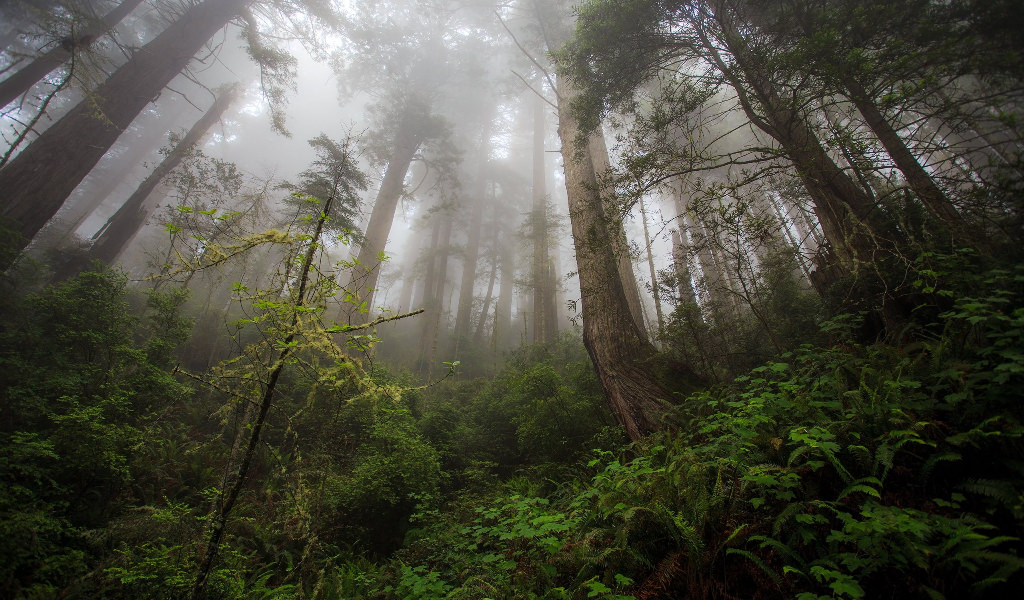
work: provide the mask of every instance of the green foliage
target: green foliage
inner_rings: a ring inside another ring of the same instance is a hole
[[[501,371],[481,388],[478,381],[470,382],[455,394],[468,394],[468,398],[439,399],[433,402],[423,421],[433,432],[432,442],[453,445],[452,452],[461,456],[461,464],[467,466],[465,459],[467,454],[475,460],[494,463],[506,473],[510,468],[525,465],[554,465],[571,463],[586,454],[596,436],[616,437],[605,430],[613,421],[605,405],[600,385],[578,337],[565,333],[558,341],[550,345],[525,347],[512,354]],[[446,420],[443,431],[435,420]]]
[[[1024,433],[1019,402],[1024,384],[1024,273],[1020,267],[970,272],[970,255],[922,256],[914,286],[942,302],[920,308],[915,339],[902,346],[857,343],[861,314],[840,313],[821,327],[833,346],[803,345],[749,370],[745,376],[681,399],[672,418],[678,427],[626,448],[603,403],[599,385],[578,338],[519,350],[496,377],[412,390],[407,377],[376,366],[368,373],[338,356],[326,340],[350,330],[313,327],[319,308],[237,285],[233,294],[254,300],[243,326],[261,328],[275,356],[289,352],[247,483],[239,498],[204,594],[210,598],[407,598],[608,599],[694,597],[873,598],[898,585],[906,597],[950,598],[1004,594],[1021,580],[1024,472],[1018,457]],[[180,314],[184,293],[170,292],[145,297],[145,318],[131,313],[124,278],[109,272],[87,272],[59,287],[3,300],[18,316],[4,325],[4,392],[0,492],[4,594],[13,597],[177,598],[192,588],[213,501],[220,497],[224,468],[250,423],[239,397],[252,391],[265,371],[226,362],[216,388],[191,394],[167,372],[191,324]],[[285,337],[293,318],[304,324],[301,336]]]
[[[166,372],[172,353],[190,324],[177,314],[183,295],[150,295],[148,323],[144,326],[129,309],[125,277],[111,271],[87,271],[65,283],[33,295],[6,299],[11,311],[1,333],[0,365],[4,420],[0,430],[0,489],[2,588],[7,596],[31,595],[60,588],[87,568],[87,528],[101,526],[109,519],[135,474],[132,453],[143,442],[146,429],[169,407],[183,399],[187,390]]]

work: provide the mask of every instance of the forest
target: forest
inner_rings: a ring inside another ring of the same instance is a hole
[[[362,600],[809,600],[1010,598],[1024,583],[1024,8],[1020,0],[2,0],[0,18],[0,597],[13,599]]]

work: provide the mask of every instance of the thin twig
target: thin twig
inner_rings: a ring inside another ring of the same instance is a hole
[[[354,331],[364,330],[383,323],[402,319],[420,314],[425,312],[425,309],[421,308],[414,311],[402,314],[390,316],[383,316],[370,322],[357,326],[347,325],[341,326],[339,330],[335,331],[328,331],[331,333],[348,333]]]
[[[525,56],[537,67],[547,80],[550,87],[555,93],[557,98],[561,100],[558,94],[556,86],[549,73],[524,47],[519,41],[498,12],[496,10],[495,15],[505,30],[510,36],[514,43]]]
[[[539,91],[532,87],[532,86],[524,77],[514,70],[511,70],[512,73],[522,81],[527,88],[538,96],[542,100],[556,110],[558,109],[557,105],[549,100]]]

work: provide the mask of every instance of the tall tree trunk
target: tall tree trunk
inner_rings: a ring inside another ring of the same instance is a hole
[[[705,246],[713,261],[716,271],[713,278],[718,287],[718,296],[721,301],[721,309],[735,308],[738,301],[736,294],[738,290],[731,264],[723,247],[724,241],[708,227],[707,221],[702,216],[696,216],[693,223],[704,241]]]
[[[3,216],[15,222],[26,244],[57,211],[65,200],[145,106],[177,75],[185,68],[204,43],[240,12],[250,0],[207,0],[188,10],[182,17],[140,50],[91,94],[52,126],[0,171],[0,192],[2,196]]]
[[[763,65],[753,56],[729,15],[717,14],[728,48],[746,79],[746,86],[739,78],[733,68],[725,64],[714,44],[701,32],[701,40],[709,57],[728,80],[736,92],[744,111],[753,124],[777,141],[796,168],[801,181],[814,201],[814,210],[826,236],[845,271],[851,271],[855,260],[867,263],[873,262],[878,246],[876,240],[884,239],[880,211],[855,181],[838,167],[803,117],[782,98],[775,84],[763,72]],[[764,114],[758,116],[747,90],[752,92]]]
[[[495,307],[494,325],[492,332],[492,339],[495,349],[504,349],[512,343],[512,309],[515,281],[515,253],[506,240],[501,246],[501,276],[498,300]]]
[[[689,215],[684,215],[683,220],[685,231],[689,233],[695,247],[697,260],[703,275],[702,279],[706,290],[708,301],[723,308],[728,302],[725,283],[722,277],[722,273],[712,252],[712,241],[708,239],[705,229],[700,225],[695,223]]]
[[[558,316],[556,292],[558,286],[556,265],[554,257],[550,257],[546,277],[546,283],[544,300],[545,304],[544,314],[545,318],[545,340],[549,342],[553,341],[557,338],[558,332]]]
[[[473,204],[471,221],[469,225],[468,237],[463,257],[463,266],[454,334],[456,338],[468,338],[471,322],[480,243],[483,202],[482,198],[473,198]]]
[[[145,222],[151,209],[146,207],[146,200],[156,188],[158,184],[172,172],[189,152],[198,144],[212,125],[220,120],[226,110],[238,98],[239,85],[231,85],[221,91],[212,105],[154,170],[97,233],[93,237],[94,243],[89,252],[89,258],[112,263],[125,248],[130,240]]]
[[[421,261],[425,256],[425,270],[423,280],[423,284],[419,290],[417,298],[416,305],[424,308],[431,300],[434,288],[436,276],[436,255],[439,243],[441,230],[441,221],[435,217],[433,222],[430,226],[431,232],[429,243],[421,253]]]
[[[407,246],[409,250],[403,261],[402,272],[403,278],[403,282],[398,309],[400,311],[412,311],[413,296],[417,282],[419,278],[416,272],[416,264],[418,256],[417,252],[422,253],[422,241],[425,236],[423,230],[418,230],[413,233]]]
[[[978,246],[980,242],[947,197],[925,170],[900,137],[895,129],[874,102],[865,88],[854,77],[844,76],[843,83],[849,93],[848,97],[854,104],[896,165],[903,174],[908,184],[924,205],[941,220],[946,224],[952,237],[961,241]]]
[[[533,196],[531,225],[533,241],[533,252],[531,273],[533,292],[532,312],[533,334],[532,343],[541,343],[552,339],[546,332],[547,320],[545,313],[547,306],[548,270],[547,199],[544,146],[545,136],[545,101],[539,96],[535,96],[533,106],[533,173]]]
[[[123,0],[118,6],[102,17],[92,23],[82,31],[71,34],[63,40],[0,83],[0,109],[28,91],[39,81],[52,71],[69,60],[77,48],[87,48],[98,38],[114,27],[140,4],[143,0]]]
[[[492,262],[488,284],[478,322],[474,332],[473,339],[474,345],[478,347],[483,344],[483,336],[488,314],[493,297],[494,286],[496,281],[498,262],[496,258]]]
[[[373,309],[373,302],[381,267],[380,257],[384,251],[404,187],[404,181],[410,165],[422,141],[419,136],[414,134],[417,128],[416,117],[412,112],[406,112],[403,116],[396,135],[391,157],[377,195],[365,233],[363,244],[359,248],[356,264],[352,271],[347,291],[359,297],[360,303],[365,302],[366,314],[343,308],[343,315],[352,323],[366,322]]]
[[[118,143],[102,158],[103,165],[93,169],[64,204],[54,219],[50,220],[40,233],[47,241],[56,239],[58,245],[72,234],[101,206],[152,150],[159,148],[166,142],[166,129],[155,127],[140,127],[137,122],[118,139]],[[158,105],[161,123],[177,123],[185,113],[185,106],[192,110],[192,105],[182,100],[170,106]],[[133,139],[125,140],[129,133]]]
[[[652,244],[649,232],[646,208],[642,197],[640,198],[639,205],[643,222],[643,230],[647,259],[651,281],[652,291],[655,304],[657,323],[659,336],[664,333],[664,320],[657,276],[652,249]]]
[[[636,278],[629,246],[624,227],[622,211],[615,201],[615,191],[606,179],[610,176],[610,160],[603,132],[599,130],[590,136],[588,151],[591,157],[597,185],[604,204],[603,212],[608,222],[609,236],[608,240],[617,260],[617,268],[631,313],[642,335],[648,336],[647,329],[644,321],[642,303]]]
[[[579,135],[578,125],[569,107],[576,94],[563,76],[557,81],[559,130],[573,236],[576,252],[581,293],[584,343],[597,371],[610,407],[630,438],[636,440],[662,427],[662,419],[671,396],[654,378],[642,362],[654,354],[654,348],[640,329],[628,303],[619,269],[619,260],[608,241],[617,234],[609,231],[604,202],[599,192],[594,160],[590,155],[590,148],[577,148],[575,143]]]
[[[691,275],[687,257],[688,251],[679,231],[672,229],[673,260],[675,273],[677,280],[677,292],[680,303],[697,303],[696,295],[692,283]]]
[[[444,306],[444,296],[447,280],[453,217],[442,212],[434,217],[441,220],[437,242],[432,256],[433,268],[428,270],[428,275],[434,275],[425,280],[426,296],[424,306],[426,312],[420,337],[419,370],[429,378],[432,375],[436,360],[439,340],[440,324]]]
[[[792,231],[789,226],[781,204],[776,202],[770,195],[767,199],[774,215],[778,218],[781,229],[789,246],[791,247],[797,261],[797,265],[801,273],[806,280],[810,281],[810,268],[805,258],[803,251],[803,244],[795,238]]]
[[[472,320],[474,293],[477,275],[483,214],[487,193],[487,182],[485,178],[485,168],[489,151],[489,129],[485,129],[477,156],[479,157],[478,176],[472,184],[472,191],[467,200],[472,204],[470,221],[468,225],[467,239],[463,254],[462,266],[463,264],[454,334],[455,340],[464,341],[469,339]]]

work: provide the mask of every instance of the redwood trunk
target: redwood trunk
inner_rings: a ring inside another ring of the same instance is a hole
[[[469,200],[474,203],[471,221],[469,225],[468,237],[463,259],[463,268],[455,328],[455,338],[465,338],[469,336],[472,312],[481,233],[480,231],[482,219],[483,203],[482,193]],[[477,186],[482,192],[483,184]]]
[[[726,15],[719,14],[719,19],[728,48],[747,81],[747,87],[740,82],[734,72],[721,58],[715,46],[702,34],[702,41],[712,60],[737,92],[743,109],[752,122],[779,143],[796,168],[801,181],[814,201],[814,210],[825,235],[846,271],[852,270],[854,261],[872,262],[877,246],[874,241],[881,238],[880,216],[875,205],[859,186],[832,159],[802,116],[782,99],[774,83],[760,71],[763,66],[749,51],[741,35]],[[747,93],[749,87],[764,113],[763,117],[756,114]]]
[[[578,126],[568,107],[576,93],[567,85],[564,76],[558,79],[559,97],[559,126],[572,232],[576,251],[580,282],[584,343],[595,366],[611,409],[630,437],[635,440],[662,427],[662,418],[669,405],[670,394],[659,385],[644,366],[642,361],[654,355],[654,349],[638,326],[629,305],[619,272],[619,260],[608,241],[610,237],[604,204],[598,189],[593,160],[587,147],[578,153],[574,145],[579,133]]]
[[[687,250],[681,237],[679,232],[672,230],[673,258],[674,268],[677,280],[677,291],[680,304],[691,303],[696,305],[696,297],[692,283],[690,271],[687,256]]]
[[[447,279],[452,229],[452,216],[441,213],[434,217],[443,220],[440,225],[437,243],[431,257],[433,268],[428,271],[428,278],[425,282],[426,294],[424,306],[426,312],[420,339],[420,369],[428,378],[432,375],[437,356],[441,318],[444,306],[444,295]]]
[[[207,0],[193,7],[99,86],[89,100],[84,100],[49,128],[0,172],[0,192],[3,196],[3,216],[15,222],[18,230],[25,239],[22,248],[60,208],[64,201],[147,104],[178,74],[185,68],[204,43],[239,13],[249,0]],[[96,118],[97,111],[105,118]]]
[[[405,114],[399,126],[391,159],[388,164],[365,233],[365,238],[358,252],[356,264],[352,271],[349,288],[349,292],[358,297],[368,311],[373,311],[373,302],[381,266],[380,256],[384,252],[404,186],[404,181],[410,165],[422,141],[411,133],[415,128],[414,117],[410,114]],[[352,311],[348,313],[350,322],[364,322],[369,312],[362,314]]]
[[[4,107],[31,89],[34,85],[48,74],[71,58],[76,47],[88,47],[97,38],[103,35],[115,26],[140,4],[143,0],[124,0],[118,6],[83,31],[74,39],[68,38],[64,40],[0,83],[0,108]]]
[[[493,342],[496,348],[503,349],[511,343],[512,337],[512,308],[515,280],[515,256],[513,251],[506,242],[501,249],[501,276],[498,300],[495,307],[495,314],[492,335]]]
[[[109,263],[113,262],[144,223],[149,213],[145,203],[147,199],[161,182],[165,178],[179,165],[185,156],[203,137],[212,125],[220,120],[224,113],[237,97],[239,87],[233,86],[224,90],[217,98],[209,110],[201,117],[181,140],[118,210],[93,237],[94,243],[89,252],[91,259],[97,259]]]
[[[664,320],[657,277],[647,219],[647,213],[642,197],[639,201],[639,205],[643,222],[643,230],[647,259],[651,281],[652,291],[655,304],[657,323],[659,335],[663,334],[664,330]]]
[[[547,332],[546,301],[549,276],[548,278],[547,199],[544,152],[545,129],[544,125],[545,111],[545,102],[539,95],[534,98],[533,165],[533,201],[532,212],[533,256],[531,272],[533,292],[533,343],[542,343],[551,339]]]
[[[554,258],[549,258],[546,281],[545,294],[544,300],[545,304],[545,336],[546,341],[553,341],[557,338],[558,332],[558,312],[556,292],[558,286],[557,275],[558,272]]]
[[[614,201],[615,191],[606,179],[610,174],[610,161],[604,136],[599,129],[590,137],[588,152],[591,158],[596,185],[600,191],[603,204],[603,211],[608,223],[609,235],[608,239],[617,261],[617,268],[631,313],[640,332],[647,338],[647,331],[643,316],[642,303],[634,271],[628,242],[624,229],[622,211]]]
[[[479,319],[473,337],[474,344],[478,346],[482,344],[485,325],[486,325],[488,312],[492,301],[494,287],[496,280],[498,261],[494,260],[491,267],[488,285],[481,310]]]

